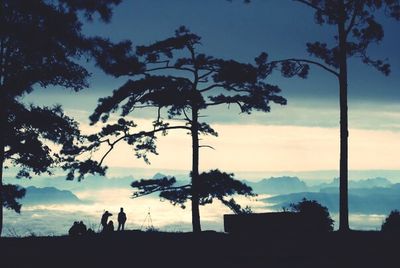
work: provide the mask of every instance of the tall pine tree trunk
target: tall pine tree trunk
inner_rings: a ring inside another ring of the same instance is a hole
[[[0,238],[2,236],[3,222],[3,183],[3,171],[4,153],[4,145],[1,144],[3,142],[0,142]],[[0,135],[0,140],[1,138],[1,133]]]
[[[339,38],[339,66],[340,70],[339,75],[340,101],[340,204],[339,227],[339,231],[344,232],[349,231],[348,208],[348,115],[347,92],[348,85],[347,84],[347,61],[346,34],[345,25],[346,17],[343,1],[340,1],[340,10],[338,26]]]
[[[199,192],[198,188],[199,180],[199,144],[198,121],[198,109],[192,107],[192,127],[191,131],[192,141],[192,172],[191,176],[192,184],[192,198],[191,202],[192,216],[192,222],[193,232],[198,233],[196,232],[201,232],[200,216],[199,205]]]
[[[0,237],[1,237],[3,226],[3,166],[5,158],[4,156],[5,152],[4,136],[5,118],[6,118],[4,108],[4,104],[2,100],[0,100]],[[1,99],[3,97],[1,96],[0,96]]]

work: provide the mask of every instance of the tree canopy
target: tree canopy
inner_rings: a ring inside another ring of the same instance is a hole
[[[191,110],[202,111],[211,106],[222,105],[238,105],[242,113],[249,114],[253,111],[270,112],[270,103],[286,105],[286,99],[278,94],[282,91],[278,86],[265,83],[266,78],[275,70],[279,68],[283,75],[289,77],[296,75],[306,77],[308,70],[308,64],[285,62],[268,62],[268,54],[262,53],[256,58],[253,64],[215,58],[195,51],[200,42],[200,37],[188,31],[184,26],[176,31],[176,36],[155,43],[148,46],[138,46],[135,54],[126,52],[115,54],[104,63],[109,73],[118,76],[127,75],[134,77],[113,92],[111,96],[99,99],[99,104],[90,118],[91,122],[95,124],[99,121],[108,122],[110,114],[120,109],[122,117],[117,120],[113,118],[112,124],[108,124],[97,134],[90,137],[92,141],[108,143],[111,150],[117,142],[125,141],[130,144],[136,144],[136,152],[144,151],[156,154],[155,148],[156,144],[148,139],[140,139],[147,136],[154,142],[156,132],[166,134],[168,130],[176,129],[191,130],[193,120]],[[122,118],[137,110],[149,108],[156,111],[152,130],[135,132],[137,126],[133,121]],[[195,126],[200,134],[218,135],[206,122],[201,122]],[[184,121],[179,125],[173,125],[169,122],[179,122]],[[128,60],[137,64],[127,66]],[[113,136],[118,137],[115,141],[110,140]],[[146,155],[137,153],[138,158]],[[189,56],[182,56],[185,52]]]
[[[247,212],[249,208],[242,208],[233,198],[227,199],[225,198],[234,195],[242,195],[248,197],[257,196],[253,193],[252,188],[240,181],[235,179],[233,173],[228,173],[222,172],[217,169],[199,174],[199,188],[198,192],[199,198],[199,205],[211,204],[215,198],[228,207],[235,213],[239,214]],[[191,184],[179,185],[177,182],[175,177],[164,177],[157,179],[144,179],[132,182],[131,186],[136,189],[133,194],[134,199],[135,198],[153,193],[158,192],[160,197],[169,201],[174,205],[178,205],[182,208],[185,208],[187,201],[191,200],[192,196],[192,189]]]
[[[279,70],[286,77],[296,76],[306,77],[308,70],[308,64],[287,61],[269,62],[268,53],[262,53],[251,63],[243,63],[230,59],[221,59],[198,52],[201,38],[183,26],[175,32],[175,36],[144,46],[138,46],[135,51],[123,50],[113,52],[112,57],[103,57],[104,69],[117,77],[124,75],[132,77],[110,96],[99,99],[99,104],[90,118],[92,125],[100,121],[107,123],[111,114],[120,109],[122,117],[103,127],[102,131],[90,137],[93,142],[91,150],[100,148],[104,144],[108,145],[109,149],[100,161],[100,165],[106,156],[114,149],[116,144],[123,141],[134,147],[137,157],[142,158],[149,163],[148,153],[157,154],[156,145],[157,133],[165,135],[171,130],[179,129],[187,131],[192,139],[192,166],[190,187],[181,187],[168,191],[164,187],[172,187],[173,180],[159,180],[135,182],[133,186],[145,192],[150,188],[160,190],[163,197],[180,204],[189,198],[192,200],[192,209],[194,230],[200,230],[200,218],[197,206],[215,197],[229,205],[228,201],[221,198],[225,195],[230,195],[228,189],[222,190],[223,184],[219,182],[218,187],[205,187],[207,182],[216,181],[225,181],[233,191],[245,195],[250,191],[242,191],[230,175],[216,171],[199,174],[199,149],[210,146],[200,143],[199,135],[219,135],[207,122],[200,122],[201,112],[212,106],[223,105],[237,105],[242,113],[249,114],[254,111],[269,112],[271,103],[286,105],[286,99],[280,95],[281,89],[276,85],[269,84],[266,80],[274,70]],[[123,118],[140,109],[152,109],[155,113],[152,129],[138,131],[134,122]],[[202,187],[211,192],[202,192]],[[230,202],[232,208],[236,205]],[[135,64],[126,64],[128,61]]]
[[[69,0],[48,1],[38,0],[27,1],[19,0],[5,0],[0,3],[1,14],[0,19],[1,28],[0,33],[0,125],[1,129],[0,142],[0,235],[2,227],[2,211],[3,205],[19,212],[20,206],[14,198],[22,198],[23,191],[11,185],[3,185],[2,181],[4,164],[9,164],[21,168],[17,176],[31,178],[32,173],[39,174],[46,172],[51,173],[51,168],[66,163],[78,170],[82,169],[78,162],[71,163],[74,159],[72,154],[74,146],[79,143],[81,138],[77,123],[72,119],[64,114],[60,106],[42,107],[24,102],[23,97],[40,87],[45,88],[59,86],[77,91],[87,87],[88,83],[89,72],[78,61],[84,57],[88,59],[96,56],[94,52],[94,47],[99,38],[86,37],[82,32],[83,20],[93,20],[94,16],[98,16],[103,22],[108,22],[112,14],[112,8],[122,0],[102,0],[98,1],[88,0],[79,1]]]

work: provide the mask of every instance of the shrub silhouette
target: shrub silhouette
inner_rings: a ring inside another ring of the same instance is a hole
[[[314,200],[308,200],[304,198],[301,201],[295,204],[293,203],[290,204],[290,211],[300,213],[303,218],[304,224],[313,231],[322,231],[324,232],[329,231],[333,231],[333,225],[334,221],[331,218],[329,213],[328,208],[320,204]]]
[[[381,231],[386,232],[396,232],[400,233],[400,211],[396,210],[392,210],[389,215],[385,220],[381,227]]]

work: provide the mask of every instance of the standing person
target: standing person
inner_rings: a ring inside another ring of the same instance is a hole
[[[124,230],[124,226],[127,218],[125,212],[124,214],[123,209],[121,206],[120,211],[118,215],[118,226],[117,230],[119,231],[122,230],[122,231]]]
[[[101,219],[102,230],[105,230],[107,225],[108,219],[108,218],[113,215],[107,211],[105,211],[102,216]]]

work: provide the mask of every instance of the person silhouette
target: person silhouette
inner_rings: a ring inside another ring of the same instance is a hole
[[[124,212],[122,207],[121,206],[120,211],[118,215],[118,226],[117,230],[120,231],[120,230],[122,231],[124,230],[124,226],[127,218],[125,213]]]
[[[85,224],[84,225],[83,221],[81,221],[78,223],[79,229],[79,235],[83,235],[86,234],[87,230],[87,228]]]
[[[72,236],[82,236],[86,234],[87,232],[87,228],[85,224],[81,221],[80,222],[76,221],[72,224],[74,225],[69,229],[69,235]]]
[[[108,218],[109,217],[113,215],[107,211],[105,211],[102,216],[101,219],[101,221],[102,229],[105,230],[107,226]]]
[[[107,233],[110,233],[114,231],[114,227],[113,222],[114,221],[110,220],[107,225]]]
[[[69,230],[69,235],[72,236],[77,236],[78,234],[78,229],[77,231],[78,227],[78,223],[79,222],[75,221],[72,226]]]

